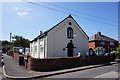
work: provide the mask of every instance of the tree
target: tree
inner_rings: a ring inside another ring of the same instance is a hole
[[[120,47],[118,47],[117,50],[120,54]]]
[[[11,41],[13,42],[13,46],[20,47],[30,47],[30,40],[26,39],[21,36],[16,35],[13,37],[11,38],[15,40]]]
[[[0,45],[3,46],[10,43],[9,41],[5,40],[1,41],[0,40]]]

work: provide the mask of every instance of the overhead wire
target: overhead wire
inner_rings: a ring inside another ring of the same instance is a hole
[[[106,24],[114,26],[118,26],[116,24],[112,24],[107,22],[101,21],[100,21],[93,19],[85,17],[75,14],[72,13],[71,15],[73,15],[77,17],[83,18],[84,19],[96,22]],[[45,8],[55,11],[63,13],[68,14],[67,12],[59,10],[45,6],[35,3],[25,0],[22,0],[22,1],[35,5]]]
[[[96,16],[91,14],[80,11],[74,10],[75,9],[70,9],[65,7],[53,4],[46,2],[42,2],[42,3],[53,6],[63,9],[74,12],[78,13],[92,17],[94,17],[100,19],[109,21],[113,21],[117,23],[117,21],[112,20],[101,17]]]

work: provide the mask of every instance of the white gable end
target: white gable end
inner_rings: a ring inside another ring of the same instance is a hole
[[[65,48],[70,41],[71,40],[72,40],[74,45],[76,48],[74,50],[74,54],[72,55],[77,56],[79,52],[83,55],[87,53],[88,51],[88,38],[77,24],[72,18],[67,18],[67,19],[63,21],[63,22],[58,25],[48,33],[48,47],[51,47],[49,48],[48,49],[48,55],[51,57],[67,57],[67,48]],[[73,39],[67,38],[67,28],[70,27],[73,29]],[[69,25],[69,22],[71,22],[71,25]],[[63,50],[64,49],[66,50]]]
[[[89,50],[88,40],[88,36],[86,34],[82,29],[71,16],[69,16],[55,26],[50,29],[45,33],[46,35],[44,36],[43,34],[42,38],[44,38],[42,43],[39,40],[39,38],[36,38],[33,41],[30,45],[31,47],[31,55],[36,58],[39,57],[39,58],[50,57],[65,57],[74,56],[78,56],[78,53],[81,53],[82,59],[85,59],[86,52],[87,54]],[[35,40],[37,39],[38,43],[36,44],[35,45]],[[41,44],[44,44],[43,46],[44,52],[42,49]],[[69,42],[71,46],[72,44],[72,48],[69,46]],[[37,47],[37,48],[34,47],[38,46]],[[70,47],[71,49],[69,49]],[[71,50],[73,51],[70,51]]]

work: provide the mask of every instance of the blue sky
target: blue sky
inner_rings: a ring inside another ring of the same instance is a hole
[[[9,34],[11,31],[12,35],[19,35],[31,40],[37,36],[38,36],[41,29],[43,32],[52,27],[68,16],[70,14],[74,14],[72,15],[77,22],[86,33],[89,37],[100,31],[105,35],[115,39],[118,39],[118,3],[116,2],[49,2],[45,3],[39,2],[34,2],[34,3],[39,5],[35,5],[25,2],[3,2],[2,5],[2,40],[9,40]],[[68,9],[63,9],[58,7],[57,6],[63,7]],[[54,5],[58,5],[56,6],[52,6]],[[45,7],[40,7],[43,6]],[[50,10],[53,9],[55,10]],[[71,10],[66,10],[69,9]],[[61,11],[63,12],[58,12]],[[66,13],[61,13],[64,12]],[[55,11],[56,10],[58,11]]]

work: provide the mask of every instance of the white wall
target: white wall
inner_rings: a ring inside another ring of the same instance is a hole
[[[64,52],[63,49],[63,48],[67,47],[67,44],[71,41],[69,40],[73,40],[73,43],[76,48],[74,50],[74,56],[78,56],[78,52],[80,52],[82,56],[86,54],[87,53],[89,49],[88,42],[88,37],[80,30],[75,22],[70,18],[66,20],[61,24],[57,26],[59,27],[56,27],[49,32],[48,33],[48,37],[47,35],[48,39],[47,37],[48,43],[48,52],[47,56],[50,57],[67,57],[67,48]],[[73,34],[75,35],[73,39],[68,39],[67,36],[67,28],[70,27],[73,29]],[[71,26],[67,23],[70,21],[72,22],[72,26]]]
[[[89,50],[88,38],[84,33],[78,26],[74,21],[73,19],[69,18],[67,19],[56,27],[50,31],[48,32],[47,36],[44,37],[42,42],[39,38],[39,41],[38,39],[36,43],[35,41],[33,42],[32,42],[30,46],[34,47],[33,48],[33,55],[31,51],[32,56],[31,54],[31,56],[36,58],[51,57],[67,57],[67,50],[66,48],[64,52],[63,48],[67,47],[67,45],[70,41],[71,40],[72,40],[74,45],[77,48],[74,48],[74,54],[72,55],[77,56],[78,56],[79,51],[80,52],[83,59],[85,59],[85,56],[86,54]],[[73,33],[74,37],[73,39],[68,39],[67,36],[67,28],[70,27],[73,29]],[[37,46],[37,54],[35,54],[35,46]],[[40,48],[43,47],[44,49],[42,53]],[[70,22],[73,24],[71,25],[67,24]],[[40,46],[41,45],[43,46]]]

